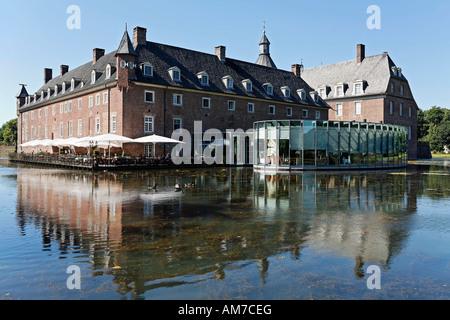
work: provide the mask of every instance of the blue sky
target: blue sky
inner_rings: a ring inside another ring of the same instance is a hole
[[[373,55],[387,51],[395,63],[402,68],[420,108],[427,109],[435,105],[450,108],[449,82],[450,66],[450,0],[418,1],[351,0],[331,1],[311,1],[295,0],[275,1],[257,0],[223,1],[205,0],[127,1],[124,5],[117,2],[97,0],[43,1],[14,1],[2,2],[0,13],[0,44],[0,125],[16,116],[15,97],[20,88],[18,83],[25,83],[31,95],[43,85],[43,68],[52,68],[54,77],[59,73],[59,65],[66,64],[72,69],[91,60],[93,47],[103,48],[108,52],[117,49],[126,24],[131,37],[134,26],[146,27],[148,40],[214,54],[214,46],[223,45],[227,46],[227,56],[241,60],[255,62],[259,52],[258,44],[262,34],[264,20],[268,37],[271,42],[271,56],[279,69],[290,70],[291,65],[302,61],[306,68],[355,59],[357,43],[366,44],[366,56]],[[81,11],[81,30],[69,30],[65,24],[69,16],[66,9],[71,5],[77,5]],[[381,30],[369,30],[365,22],[370,16],[366,9],[371,5],[377,5],[381,11]]]

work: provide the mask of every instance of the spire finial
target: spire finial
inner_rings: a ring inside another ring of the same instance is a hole
[[[127,32],[127,23],[125,23],[125,32]]]
[[[263,31],[265,35],[266,29],[266,23],[267,22],[263,21]]]

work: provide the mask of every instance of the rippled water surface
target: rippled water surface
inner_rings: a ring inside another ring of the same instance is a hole
[[[393,171],[323,172],[286,175],[267,175],[256,173],[250,168],[215,168],[93,173],[15,165],[1,159],[0,166],[0,299],[322,299],[450,299],[450,164],[444,161],[418,162],[405,169]],[[79,266],[81,274],[81,290],[67,288],[68,266]],[[371,273],[369,266],[379,266],[381,289],[368,289],[367,284]],[[176,182],[183,186],[182,192],[174,189]]]

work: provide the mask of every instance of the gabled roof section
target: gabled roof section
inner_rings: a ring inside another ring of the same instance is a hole
[[[301,77],[310,85],[315,88],[326,85],[330,87],[332,92],[328,98],[334,98],[333,93],[337,84],[348,84],[344,97],[353,96],[353,83],[358,80],[363,80],[365,83],[364,95],[370,95],[383,94],[388,91],[388,86],[392,73],[391,68],[394,64],[387,53],[382,54],[366,57],[359,65],[356,60],[347,61],[334,64],[320,66],[303,70]],[[407,79],[402,76],[403,81]]]
[[[24,98],[28,96],[28,93],[26,89],[24,84],[21,84],[21,86],[22,86],[20,90],[16,96],[16,98]]]
[[[137,56],[137,54],[133,47],[133,45],[131,41],[127,31],[125,31],[121,41],[118,49],[117,50],[116,54],[128,54],[132,55]]]

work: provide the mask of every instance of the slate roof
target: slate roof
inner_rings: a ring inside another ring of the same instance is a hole
[[[333,64],[320,66],[303,70],[301,76],[307,83],[317,90],[321,86],[329,86],[331,91],[328,95],[328,99],[334,98],[335,88],[336,84],[340,83],[344,83],[348,85],[345,91],[344,97],[353,97],[353,83],[357,80],[365,80],[364,90],[365,89],[363,96],[382,94],[388,92],[388,86],[391,77],[395,77],[391,68],[395,65],[387,53],[381,54],[367,57],[358,65],[357,59]],[[399,79],[406,80],[403,74]]]
[[[283,102],[286,102],[330,108],[322,99],[318,103],[314,102],[309,93],[314,90],[303,80],[290,72],[229,58],[226,58],[225,62],[221,62],[216,55],[194,51],[173,46],[151,42],[147,42],[146,45],[139,45],[136,50],[138,55],[137,65],[150,61],[154,68],[154,77],[145,77],[138,68],[137,73],[137,81],[174,87],[186,88],[204,91],[237,95]],[[176,66],[181,70],[181,83],[172,80],[167,70]],[[209,79],[209,86],[202,86],[197,76],[198,72],[207,72]],[[234,90],[226,88],[221,79],[226,76],[232,76],[234,85]],[[248,79],[252,81],[253,92],[247,92],[241,82]],[[307,101],[301,101],[296,92],[299,89],[304,89],[307,95]],[[267,83],[271,83],[273,87],[273,95],[269,96],[262,86]],[[281,90],[282,86],[288,86],[291,91],[291,98],[285,98]]]
[[[175,87],[185,88],[209,92],[222,93],[271,100],[275,102],[285,102],[311,106],[329,108],[328,104],[321,99],[315,103],[309,93],[314,90],[305,81],[289,71],[285,71],[229,58],[224,62],[220,61],[216,55],[191,50],[163,44],[148,42],[144,45],[140,44],[134,50],[126,31],[118,49],[98,59],[94,65],[91,61],[75,69],[71,70],[62,76],[60,75],[52,79],[35,92],[39,95],[43,91],[47,93],[48,88],[54,89],[55,85],[61,86],[63,82],[67,82],[65,93],[52,94],[50,98],[38,99],[22,106],[21,110],[31,108],[42,103],[46,104],[61,97],[111,83],[116,81],[116,55],[120,53],[135,54],[137,67],[136,72],[136,78],[132,81]],[[153,77],[144,76],[139,66],[146,62],[150,62],[153,66]],[[172,81],[168,69],[177,66],[181,72],[181,82]],[[202,86],[196,74],[203,71],[207,72],[209,76],[209,86]],[[227,89],[221,80],[225,76],[232,76],[234,84],[234,90]],[[247,79],[251,80],[253,85],[253,92],[247,92],[242,85],[242,81]],[[84,85],[78,84],[74,91],[70,91],[70,83],[72,78],[79,79]],[[93,69],[101,74],[93,86],[91,83],[91,73]],[[267,83],[271,83],[273,87],[273,95],[268,95],[262,85]],[[286,98],[280,89],[287,85],[291,91],[291,98]],[[297,89],[304,89],[306,93],[306,101],[302,101],[297,94]],[[109,63],[114,67],[110,78],[106,80],[106,67]]]

